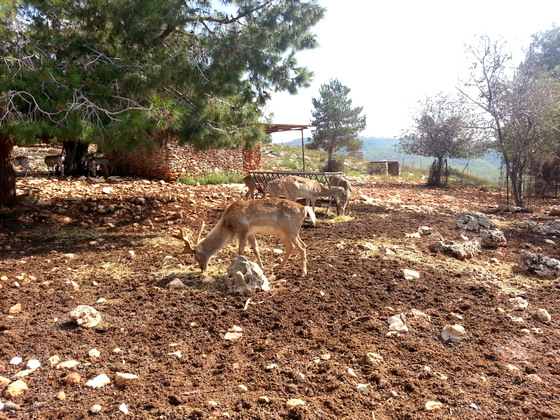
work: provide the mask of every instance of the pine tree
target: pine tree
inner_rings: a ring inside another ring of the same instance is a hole
[[[322,149],[326,151],[328,156],[327,171],[334,170],[333,154],[343,149],[350,152],[359,151],[363,145],[362,141],[355,137],[366,128],[366,117],[361,115],[363,107],[352,107],[352,100],[347,97],[351,90],[336,79],[331,79],[329,83],[321,85],[319,92],[320,98],[311,98],[314,109],[312,113],[313,120],[310,124],[317,128],[313,133],[313,140],[306,146],[311,149]]]
[[[0,47],[6,59],[0,61],[0,143],[0,166],[9,164],[9,138],[18,144],[32,143],[42,139],[55,139],[69,150],[80,143],[96,142],[102,150],[148,146],[169,135],[202,148],[231,147],[257,142],[265,136],[258,123],[263,104],[269,99],[271,91],[288,91],[293,93],[309,84],[312,73],[307,68],[298,66],[295,54],[299,51],[316,47],[315,37],[308,30],[324,16],[324,9],[314,0],[269,0],[257,3],[251,0],[213,2],[205,0],[187,2],[175,0],[135,0],[29,1],[3,0],[0,28]],[[0,204],[10,202],[12,194],[3,183],[11,184],[0,167]]]

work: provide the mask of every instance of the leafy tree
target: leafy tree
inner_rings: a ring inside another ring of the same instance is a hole
[[[474,59],[470,80],[461,91],[469,100],[486,114],[486,124],[483,128],[491,132],[494,139],[494,147],[501,155],[505,166],[510,188],[516,206],[524,207],[523,184],[533,157],[540,153],[546,145],[543,135],[547,128],[554,125],[555,113],[560,96],[557,84],[549,73],[533,65],[530,53],[522,64],[516,68],[510,68],[511,55],[505,52],[504,45],[500,42],[493,42],[487,37],[481,37],[479,44],[475,46],[469,46],[468,50]]]
[[[435,186],[447,186],[448,173],[444,171],[445,159],[450,158],[468,159],[480,156],[484,149],[482,143],[476,141],[472,123],[469,121],[470,117],[460,99],[448,95],[440,94],[434,97],[429,97],[420,102],[418,114],[414,119],[415,123],[414,127],[407,131],[399,142],[401,150],[406,153],[436,158],[429,177],[428,185]]]
[[[363,107],[352,107],[352,100],[347,97],[351,90],[336,79],[331,79],[329,83],[321,85],[319,92],[320,98],[311,98],[314,109],[312,113],[313,120],[311,125],[316,127],[311,142],[306,145],[310,149],[322,149],[326,151],[328,156],[327,170],[331,172],[334,168],[333,154],[342,149],[352,152],[359,151],[363,145],[362,141],[355,137],[366,128],[366,117],[360,115]]]
[[[0,174],[0,204],[8,204],[14,201],[15,183],[9,176],[11,141],[20,144],[32,143],[40,139],[54,139],[63,144],[67,153],[74,151],[75,162],[69,162],[70,169],[77,167],[85,144],[95,141],[103,150],[149,146],[170,135],[201,148],[234,147],[259,141],[265,134],[257,123],[271,91],[297,92],[300,87],[308,86],[312,73],[306,68],[298,65],[295,55],[298,51],[317,47],[315,37],[308,30],[324,16],[324,9],[314,0],[233,0],[216,2],[201,0],[188,2],[173,0],[102,1],[96,0],[67,1],[55,0],[0,0]]]

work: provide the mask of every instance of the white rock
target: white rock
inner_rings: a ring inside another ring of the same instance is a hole
[[[246,386],[242,384],[241,384],[239,385],[238,386],[238,390],[242,392],[247,392],[248,390],[247,386]]]
[[[304,401],[300,399],[291,399],[286,402],[287,407],[288,406],[291,407],[295,407],[301,405],[305,405],[305,401]]]
[[[303,373],[299,372],[297,372],[294,376],[295,380],[297,380],[299,382],[303,382],[305,379],[305,375]]]
[[[240,339],[243,335],[242,333],[236,332],[228,332],[224,335],[224,339],[230,341],[234,341]]]
[[[86,386],[94,388],[100,388],[110,383],[111,382],[109,378],[106,374],[101,374],[96,377],[86,382]]]
[[[88,355],[89,357],[93,359],[101,357],[100,356],[100,352],[99,350],[94,348],[94,349],[89,350]]]
[[[384,360],[382,356],[376,353],[375,353],[370,352],[366,354],[364,359],[366,363],[373,366],[380,365]]]
[[[86,328],[90,328],[94,327],[100,323],[101,319],[101,314],[97,310],[90,306],[84,305],[79,305],[70,312],[70,316],[78,325]]]
[[[34,370],[39,368],[41,365],[40,361],[36,359],[30,359],[27,363],[27,368]]]
[[[419,279],[420,277],[420,273],[416,271],[409,269],[403,269],[403,274],[405,279],[408,280],[412,280]]]
[[[352,377],[357,378],[357,374],[355,372],[352,368],[348,368],[347,370],[348,374]]]
[[[551,316],[547,310],[542,308],[538,309],[537,308],[536,314],[537,318],[541,321],[547,323],[551,321]]]
[[[167,284],[167,288],[171,290],[183,290],[187,288],[187,286],[178,278],[176,278]]]
[[[119,407],[119,411],[120,411],[125,414],[125,415],[129,413],[129,412],[128,408],[126,404],[122,403]]]
[[[79,362],[74,360],[70,360],[68,361],[62,362],[57,364],[56,367],[56,369],[70,369],[75,367],[79,365],[81,363]]]
[[[89,411],[95,414],[101,412],[102,408],[100,405],[93,405],[90,409]]]
[[[18,365],[22,363],[23,359],[20,357],[15,357],[11,359],[9,363],[13,365]]]
[[[437,411],[442,409],[443,405],[443,403],[436,401],[429,401],[425,403],[425,410],[428,411]]]
[[[402,314],[395,315],[388,318],[389,328],[390,331],[401,332],[407,332],[408,328],[405,323],[406,319],[406,317],[404,313],[400,313]]]
[[[23,381],[22,380],[18,380],[9,384],[7,388],[4,392],[4,396],[9,399],[15,398],[20,396],[24,394],[28,389],[28,388],[27,384]]]
[[[510,304],[514,310],[522,310],[527,308],[528,306],[528,301],[524,299],[521,297],[516,297],[514,298],[510,298],[509,300]]]
[[[357,390],[362,393],[368,393],[368,388],[367,384],[358,384],[356,387]]]
[[[464,327],[460,325],[457,324],[453,325],[446,325],[443,329],[441,335],[442,339],[447,342],[449,341],[455,343],[460,342],[466,335]]]
[[[115,375],[115,383],[120,386],[123,386],[139,378],[138,376],[134,374],[117,372]]]

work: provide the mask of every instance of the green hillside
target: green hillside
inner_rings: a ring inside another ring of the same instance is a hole
[[[384,160],[399,161],[403,168],[420,169],[427,169],[432,165],[434,158],[402,153],[398,152],[398,146],[399,140],[394,138],[359,137],[364,143],[362,149],[364,155],[364,159],[369,161]],[[501,161],[499,156],[494,154],[489,154],[481,159],[449,159],[447,164],[451,167],[480,178],[495,182],[500,181]],[[301,145],[301,139],[296,139],[284,144],[288,146],[297,146]]]

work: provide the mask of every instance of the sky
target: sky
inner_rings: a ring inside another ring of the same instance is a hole
[[[478,36],[488,35],[491,40],[505,39],[509,50],[521,61],[523,49],[529,46],[533,34],[551,29],[553,24],[560,25],[560,0],[534,0],[530,2],[519,0],[383,0],[320,0],[320,4],[327,8],[325,18],[311,30],[317,35],[320,46],[314,50],[297,53],[298,63],[314,71],[314,81],[310,87],[299,91],[297,95],[274,93],[265,111],[273,114],[273,123],[309,125],[311,121],[312,98],[319,98],[319,87],[335,78],[350,89],[349,97],[353,106],[362,106],[368,126],[361,136],[388,138],[399,138],[402,132],[413,125],[412,116],[419,100],[441,92],[452,93],[462,80],[467,80],[469,63],[464,45],[476,45]],[[302,136],[299,132],[273,134],[273,142],[288,141]],[[305,129],[304,137],[311,136],[311,131]]]

